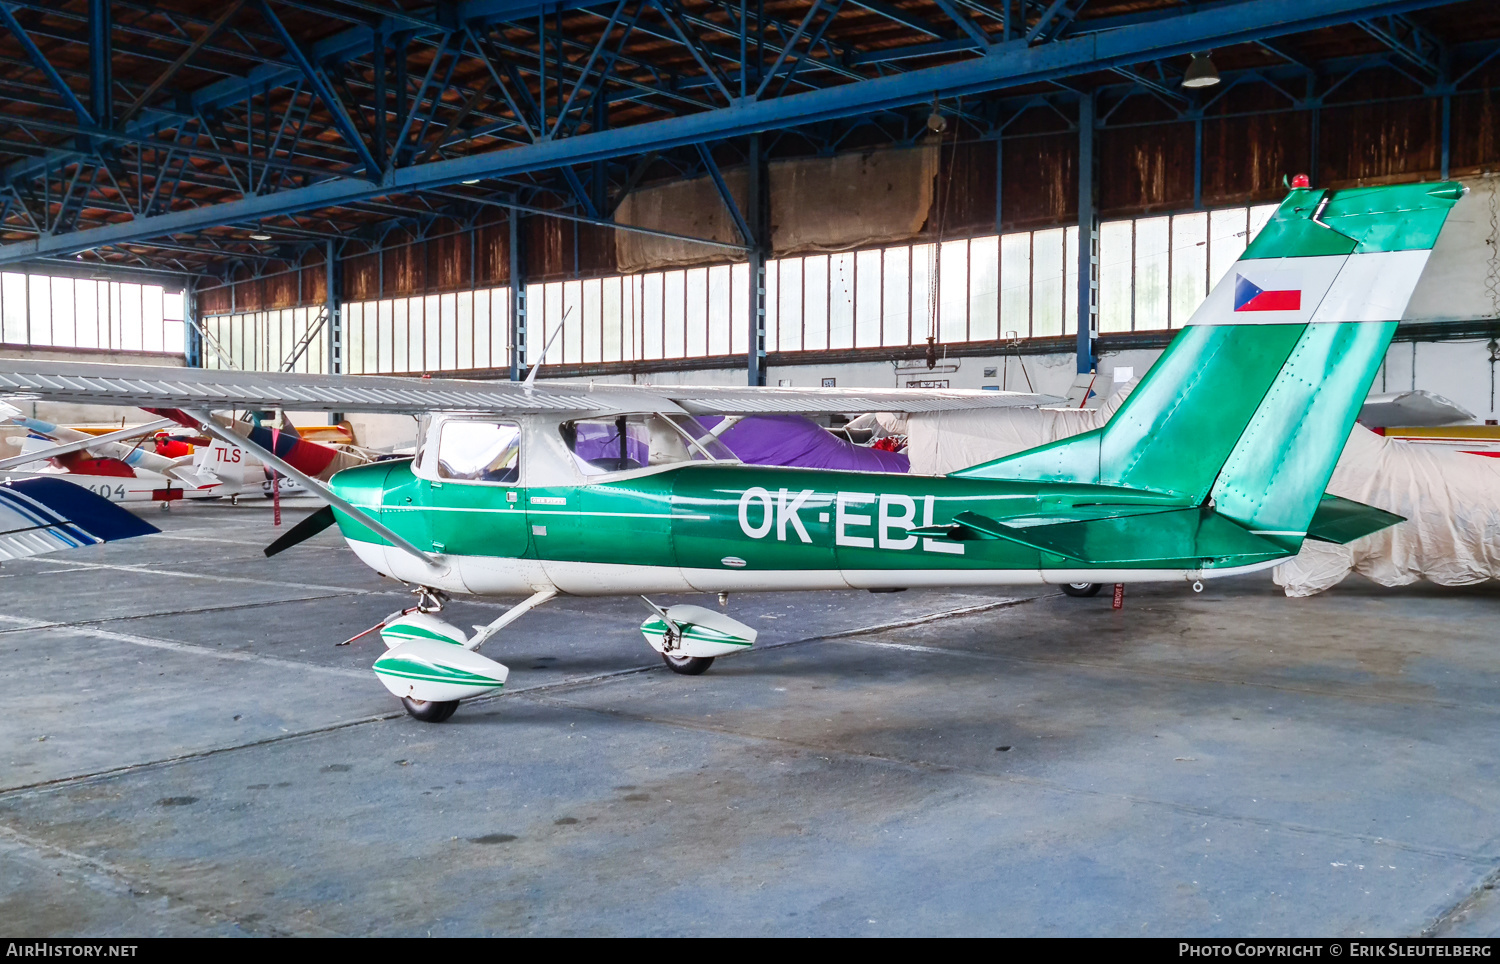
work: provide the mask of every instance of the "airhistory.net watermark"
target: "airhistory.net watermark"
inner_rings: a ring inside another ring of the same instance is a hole
[[[66,942],[43,942],[8,942],[6,946],[5,957],[51,958],[55,957],[76,958],[111,957],[135,957],[139,944],[89,944]]]

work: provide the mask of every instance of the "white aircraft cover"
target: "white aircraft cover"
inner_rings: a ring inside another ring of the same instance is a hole
[[[671,410],[676,406],[694,414],[832,414],[877,411],[922,412],[1029,407],[1059,402],[1054,396],[972,390],[801,388],[593,385],[586,382],[546,382],[531,388],[509,382],[365,375],[311,375],[0,359],[0,395],[70,402],[161,408],[219,409],[242,408],[417,414],[439,410],[505,413]]]
[[[1408,521],[1340,546],[1308,540],[1296,557],[1273,570],[1273,578],[1289,597],[1309,596],[1330,588],[1354,571],[1384,586],[1406,585],[1424,579],[1447,586],[1467,585],[1500,578],[1500,459],[1382,437],[1356,424],[1327,488],[1328,493],[1403,515]]]
[[[1097,409],[1045,408],[1011,412],[1000,418],[991,413],[963,411],[916,413],[905,415],[880,414],[876,417],[889,433],[907,436],[911,473],[917,475],[941,475],[1010,455],[1103,426],[1120,406],[1139,380],[1133,379],[1112,393]]]
[[[1327,590],[1355,571],[1384,586],[1405,585],[1424,579],[1443,585],[1468,585],[1500,577],[1500,460],[1446,448],[1382,437],[1356,424],[1325,491],[1400,515],[1409,520],[1341,546],[1307,539],[1297,556],[1273,569],[1273,578],[1289,597],[1308,596]],[[1126,398],[1133,381],[1095,410],[1050,410],[1015,412],[1001,419],[962,412],[879,417],[884,428],[908,435],[912,473],[937,475],[1025,450],[1102,426]]]

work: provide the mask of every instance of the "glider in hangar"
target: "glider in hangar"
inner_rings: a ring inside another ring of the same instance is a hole
[[[477,651],[514,620],[558,595],[641,595],[653,609],[641,630],[677,673],[700,674],[717,658],[749,650],[756,631],[723,613],[690,604],[659,608],[648,597],[663,593],[1187,581],[1261,570],[1295,555],[1306,538],[1345,542],[1399,521],[1396,515],[1323,494],[1331,472],[1461,184],[1447,182],[1331,191],[1296,188],[1104,428],[940,477],[741,465],[714,434],[746,414],[993,409],[1048,401],[1037,396],[963,391],[604,386],[156,369],[49,362],[0,361],[0,392],[42,399],[180,409],[210,434],[256,450],[258,458],[322,495],[329,504],[267,548],[270,556],[334,524],[360,559],[375,570],[416,587],[420,603],[379,628],[387,647],[373,671],[418,720],[446,720],[461,700],[501,690],[509,670]],[[422,419],[416,456],[346,469],[323,484],[213,420],[211,408],[405,412]],[[440,618],[444,601],[453,594],[525,597],[493,622],[468,633]],[[727,416],[710,431],[697,418]]]

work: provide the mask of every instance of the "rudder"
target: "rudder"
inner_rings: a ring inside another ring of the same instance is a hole
[[[1448,182],[1338,191],[1294,190],[1104,428],[953,473],[960,477],[1097,483],[1174,494],[1196,505],[1212,499],[1217,513],[1292,550],[1304,536],[1361,405],[1449,210],[1464,191],[1460,184]]]

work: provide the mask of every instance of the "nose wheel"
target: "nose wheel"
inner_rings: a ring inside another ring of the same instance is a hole
[[[1091,597],[1097,595],[1102,588],[1102,584],[1085,582],[1061,585],[1062,591],[1067,595],[1074,597]]]
[[[699,657],[675,656],[668,653],[662,653],[662,659],[674,673],[691,676],[701,675],[708,670],[714,661],[714,657]]]

